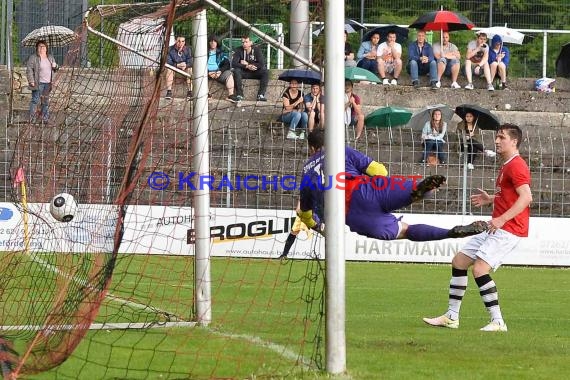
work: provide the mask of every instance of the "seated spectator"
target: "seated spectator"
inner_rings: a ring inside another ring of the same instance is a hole
[[[267,101],[265,95],[269,79],[268,72],[263,55],[259,47],[254,47],[252,42],[248,35],[241,38],[242,46],[235,49],[232,60],[232,65],[237,96],[241,99],[244,99],[243,88],[243,84],[242,79],[256,79],[260,80],[257,96],[257,101]]]
[[[408,51],[408,60],[409,58],[407,69],[411,76],[412,84],[416,89],[420,86],[419,75],[425,75],[429,73],[431,87],[435,89],[438,80],[437,71],[437,64],[434,57],[432,47],[426,40],[426,32],[420,29],[417,33],[417,40],[409,44]]]
[[[457,127],[457,131],[459,138],[461,152],[465,153],[465,144],[467,148],[467,166],[469,170],[474,170],[474,163],[478,152],[484,152],[489,157],[495,157],[496,153],[491,150],[484,150],[483,144],[477,140],[475,138],[477,126],[476,120],[472,112],[467,112],[465,115],[465,119],[458,123]],[[465,142],[463,139],[465,136]]]
[[[213,35],[209,37],[209,45],[207,66],[208,68],[208,77],[222,84],[224,84],[228,92],[227,100],[236,103],[239,99],[234,93],[234,80],[229,60],[226,54],[221,49],[218,38]]]
[[[187,89],[187,100],[189,100],[193,97],[192,90],[192,55],[189,47],[185,46],[185,36],[177,36],[175,44],[169,47],[169,49],[166,63],[188,73],[190,76],[186,77]],[[174,79],[174,70],[166,70],[166,82],[167,90],[165,99],[169,100],[172,99],[172,87]]]
[[[379,75],[378,71],[377,56],[377,49],[379,45],[380,37],[380,33],[374,33],[370,38],[370,40],[362,42],[357,53],[357,60],[358,58],[357,66],[366,70],[370,71],[376,75]]]
[[[487,39],[487,34],[479,32],[476,40],[473,40],[468,43],[467,48],[465,66],[465,72],[468,83],[464,88],[470,90],[474,89],[472,81],[472,75],[474,74],[478,76],[484,75],[487,82],[487,89],[492,92],[494,88],[492,84],[490,70],[488,62],[489,47],[486,43]]]
[[[279,119],[283,122],[289,124],[289,129],[286,139],[304,139],[305,130],[307,129],[308,121],[308,117],[307,113],[303,112],[304,106],[304,99],[303,95],[299,89],[299,82],[296,80],[291,80],[288,88],[284,92],[282,96],[283,104],[282,114]],[[301,135],[297,136],[297,128],[300,122]]]
[[[355,140],[357,140],[361,137],[364,127],[364,119],[365,117],[361,105],[361,100],[359,96],[353,93],[353,83],[349,80],[345,80],[345,124],[349,126],[355,126]]]
[[[507,77],[507,71],[510,60],[510,52],[508,48],[503,45],[502,39],[499,35],[495,35],[492,39],[491,46],[489,53],[489,57],[490,73],[491,81],[493,81],[498,71],[501,83],[500,88],[505,90],[507,87],[506,81]]]
[[[447,129],[447,123],[442,120],[442,111],[436,108],[431,115],[431,120],[424,125],[422,132],[421,139],[424,145],[424,151],[420,163],[427,163],[429,153],[435,150],[440,164],[446,164],[446,155],[444,151],[445,137]]]
[[[345,48],[344,47],[345,63],[345,67],[355,67],[356,63],[354,53],[350,44],[347,40],[348,34],[345,30],[344,34]]]
[[[378,46],[377,53],[378,71],[384,85],[390,84],[393,85],[397,85],[397,81],[402,69],[402,62],[401,58],[402,52],[402,48],[400,44],[396,42],[396,32],[388,32],[387,40]],[[393,75],[393,78],[390,82],[386,76],[387,73]]]
[[[324,128],[325,122],[325,115],[324,98],[320,84],[314,84],[310,86],[312,91],[304,96],[305,110],[308,116],[308,129],[309,133],[316,127]]]
[[[449,32],[443,32],[442,36],[443,42],[443,48],[440,43],[434,43],[433,48],[434,56],[438,65],[438,80],[436,84],[438,88],[441,86],[441,78],[444,74],[451,77],[452,81],[451,88],[457,89],[462,87],[457,82],[460,66],[460,60],[461,56],[457,46],[450,42]]]

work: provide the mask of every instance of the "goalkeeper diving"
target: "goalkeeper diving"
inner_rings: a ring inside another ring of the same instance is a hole
[[[477,221],[467,225],[459,225],[449,229],[423,224],[407,224],[391,212],[406,207],[415,202],[420,201],[428,194],[445,183],[446,178],[440,175],[428,176],[418,184],[412,180],[404,180],[400,177],[389,177],[384,165],[354,149],[345,147],[345,213],[345,222],[351,231],[367,237],[383,240],[407,239],[413,241],[431,241],[452,238],[459,238],[478,234],[487,230],[487,222]],[[310,178],[311,186],[301,186],[299,206],[297,210],[298,219],[308,227],[322,233],[324,232],[324,190],[322,184],[325,163],[324,134],[323,129],[314,129],[308,136],[309,151],[311,155],[303,167],[302,178]],[[294,239],[292,236],[297,232],[293,230],[281,258],[286,256]]]

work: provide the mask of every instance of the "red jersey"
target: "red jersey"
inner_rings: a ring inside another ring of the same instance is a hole
[[[516,155],[503,164],[497,178],[493,210],[492,217],[495,218],[500,216],[508,210],[515,203],[518,198],[516,188],[527,183],[530,187],[531,180],[529,167],[520,155]],[[520,237],[527,237],[528,235],[530,212],[530,207],[527,208],[510,220],[505,223],[502,229]]]

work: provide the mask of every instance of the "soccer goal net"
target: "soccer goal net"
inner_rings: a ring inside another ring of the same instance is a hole
[[[251,104],[237,106],[216,95],[208,101],[209,113],[204,115],[194,94],[206,94],[196,86],[207,86],[207,80],[194,73],[190,87],[185,70],[174,75],[171,99],[166,99],[168,48],[174,43],[173,32],[178,24],[195,23],[203,5],[195,0],[99,6],[91,9],[63,64],[53,79],[49,123],[21,123],[10,168],[14,179],[13,198],[17,222],[10,229],[10,244],[0,255],[0,365],[5,379],[48,371],[58,378],[231,378],[300,376],[305,371],[324,367],[324,267],[318,256],[321,237],[302,232],[290,256],[303,260],[278,259],[294,221],[297,199],[295,191],[278,185],[282,173],[297,174],[307,155],[305,143],[284,144],[284,136],[272,134]],[[208,186],[210,239],[208,253],[211,320],[201,324],[195,307],[205,295],[195,290],[200,280],[195,252],[195,192]],[[209,119],[207,148],[196,149],[198,117]],[[207,178],[198,178],[196,156],[207,160],[210,168]],[[52,198],[62,193],[60,205]],[[68,223],[57,219],[72,217]]]

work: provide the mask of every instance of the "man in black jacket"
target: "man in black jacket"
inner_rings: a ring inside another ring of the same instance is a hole
[[[193,58],[190,49],[185,44],[185,36],[177,36],[175,45],[170,46],[167,58],[167,63],[172,66],[173,66],[191,75],[186,78],[187,88],[187,100],[189,100],[193,97],[192,90],[192,68]],[[174,79],[174,71],[170,70],[166,70],[166,82],[167,90],[165,99],[169,100],[172,99],[172,87]]]
[[[241,39],[242,43],[242,47],[238,47],[234,52],[232,62],[232,66],[234,71],[234,75],[237,97],[243,100],[243,86],[242,79],[259,79],[260,83],[257,98],[258,101],[267,101],[265,94],[268,83],[268,71],[261,50],[257,47],[253,46],[249,36],[243,36]]]

